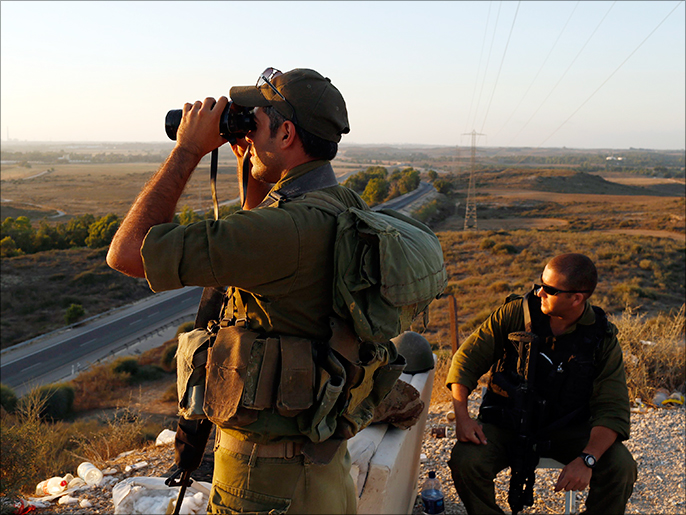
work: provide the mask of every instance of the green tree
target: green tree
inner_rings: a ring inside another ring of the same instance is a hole
[[[65,238],[70,247],[82,247],[86,246],[86,240],[89,235],[89,228],[96,220],[93,214],[85,214],[72,219],[66,224],[65,231]]]
[[[369,180],[364,191],[361,196],[370,206],[380,203],[387,197],[389,190],[389,182],[382,178],[373,178]]]
[[[433,185],[439,193],[445,194],[449,193],[452,189],[452,182],[446,180],[440,179],[435,181],[434,181]]]
[[[429,170],[428,175],[430,181],[433,182],[437,179],[438,175],[438,173],[437,172],[433,170]]]
[[[418,171],[412,168],[408,168],[403,171],[401,176],[398,182],[401,195],[416,190],[420,183],[420,176]]]
[[[17,249],[16,245],[13,239],[9,236],[4,236],[0,241],[0,257],[4,258],[7,257],[11,257],[23,254],[22,249]]]
[[[15,243],[16,249],[24,252],[25,253],[30,253],[34,251],[33,244],[34,243],[35,231],[29,218],[25,216],[20,216],[15,219],[11,217],[6,218],[3,222],[0,231],[0,236],[3,238],[9,235]]]
[[[112,213],[102,217],[92,224],[90,226],[88,236],[85,242],[88,247],[93,248],[98,248],[109,245],[119,226],[120,221],[116,215]]]
[[[192,210],[189,206],[185,205],[179,215],[179,223],[182,225],[188,225],[195,222],[202,221],[203,219],[199,214]]]

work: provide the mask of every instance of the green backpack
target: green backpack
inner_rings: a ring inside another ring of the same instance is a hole
[[[313,191],[293,200],[316,207],[337,217],[337,230],[334,254],[334,309],[337,315],[352,322],[355,331],[362,341],[383,343],[409,329],[413,320],[427,309],[430,303],[443,292],[447,284],[447,277],[441,245],[435,234],[425,225],[392,209],[366,210],[346,206],[331,196],[319,191]]]

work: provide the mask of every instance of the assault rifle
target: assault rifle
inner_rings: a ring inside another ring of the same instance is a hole
[[[538,352],[538,338],[533,332],[513,332],[508,335],[508,339],[518,348],[517,374],[518,382],[514,396],[515,429],[516,437],[509,450],[510,456],[511,477],[508,496],[508,503],[514,515],[518,513],[525,506],[533,506],[533,488],[535,480],[535,469],[538,463],[539,457],[536,447],[536,419],[535,415],[536,405],[534,386],[536,363]]]

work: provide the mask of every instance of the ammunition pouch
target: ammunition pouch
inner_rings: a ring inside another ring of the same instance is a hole
[[[295,417],[300,432],[316,444],[331,438],[348,439],[372,422],[374,410],[391,390],[405,366],[404,358],[398,354],[392,342],[381,344],[361,342],[347,324],[338,319],[331,319],[332,337],[327,343],[286,335],[275,337],[265,336],[238,326],[221,327],[215,335],[202,328],[180,335],[177,353],[179,412],[185,419],[207,418],[222,428],[246,426],[256,421],[261,410],[272,409],[284,417]]]
[[[177,369],[177,390],[179,402],[179,415],[187,420],[202,419],[207,418],[203,410],[203,404],[206,380],[205,367],[207,360],[207,352],[215,335],[205,329],[195,329],[189,332],[181,333],[178,337],[178,344],[176,353]]]

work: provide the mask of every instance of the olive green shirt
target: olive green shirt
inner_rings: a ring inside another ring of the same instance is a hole
[[[449,389],[454,382],[463,385],[471,392],[477,385],[479,379],[503,356],[509,333],[524,330],[523,299],[519,298],[498,307],[460,347],[453,357],[446,381],[446,385]],[[599,373],[594,381],[593,392],[589,406],[591,414],[591,426],[604,426],[617,432],[619,441],[628,439],[630,435],[630,407],[621,347],[617,339],[617,328],[608,322],[609,331],[604,337],[600,347],[598,368]],[[553,337],[553,345],[558,338],[562,339],[574,334],[578,325],[592,325],[595,321],[595,313],[587,300],[584,312],[578,321],[559,337]]]
[[[336,231],[336,217],[313,207],[286,201],[265,208],[237,212],[219,221],[202,221],[185,226],[172,223],[161,224],[150,228],[141,250],[147,280],[152,290],[156,292],[190,286],[215,287],[228,286],[237,287],[237,304],[242,302],[245,306],[252,330],[320,339],[329,338],[329,316],[333,315],[332,299],[333,277],[333,254]],[[356,193],[342,185],[321,190],[348,206],[369,209]],[[326,163],[326,161],[312,161],[292,169],[271,190],[277,190],[293,180]]]
[[[234,305],[243,304],[249,320],[249,328],[257,332],[298,336],[318,340],[327,340],[330,336],[329,316],[333,316],[333,281],[334,247],[337,224],[335,216],[300,202],[280,201],[269,207],[236,212],[221,220],[197,222],[186,226],[172,223],[161,224],[150,228],[141,249],[147,281],[155,292],[190,286],[215,287],[226,286],[235,287]],[[259,412],[258,420],[244,427],[225,430],[237,438],[262,443],[283,439],[303,440],[295,417],[283,417],[274,410],[265,409]],[[347,206],[370,209],[354,191],[339,185],[321,190]],[[306,163],[291,170],[271,190],[277,190],[299,177],[327,163],[321,160]]]

